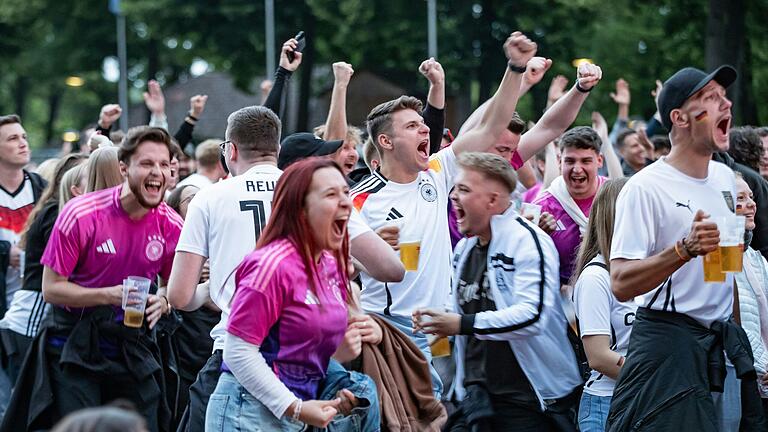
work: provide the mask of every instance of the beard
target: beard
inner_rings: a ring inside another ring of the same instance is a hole
[[[163,201],[162,197],[163,197],[166,188],[162,188],[161,191],[160,198],[157,203],[151,203],[147,201],[141,192],[142,184],[133,182],[129,178],[128,185],[130,190],[135,197],[137,201],[143,208],[148,209],[152,209],[158,207]]]

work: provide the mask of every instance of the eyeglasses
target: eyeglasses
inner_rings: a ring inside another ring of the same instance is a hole
[[[226,146],[227,144],[232,142],[231,140],[227,140],[222,142],[219,144],[220,152],[223,154],[225,152]]]

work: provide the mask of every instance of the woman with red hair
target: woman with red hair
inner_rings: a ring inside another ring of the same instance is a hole
[[[330,359],[342,341],[347,326],[348,266],[348,239],[346,228],[352,207],[346,182],[338,165],[329,159],[310,158],[289,166],[277,183],[271,216],[253,252],[247,256],[236,271],[236,289],[229,320],[223,356],[222,374],[209,402],[206,418],[206,430],[291,431],[304,429],[304,424],[324,428],[341,408],[339,398],[328,401],[317,400]],[[342,399],[354,401],[354,396],[347,390],[341,390]]]

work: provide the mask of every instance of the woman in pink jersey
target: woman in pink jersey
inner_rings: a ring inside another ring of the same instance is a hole
[[[329,401],[317,401],[330,359],[342,341],[347,326],[348,262],[348,239],[346,228],[351,209],[347,184],[338,165],[325,158],[311,158],[292,165],[282,174],[275,191],[272,214],[255,250],[245,258],[236,272],[236,289],[227,331],[221,377],[208,405],[205,430],[298,431],[309,425],[324,428],[341,408],[342,399],[351,401],[355,398],[344,389],[339,398]]]

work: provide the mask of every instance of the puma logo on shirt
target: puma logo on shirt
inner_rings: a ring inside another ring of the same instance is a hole
[[[684,204],[680,202],[676,202],[676,208],[679,207],[687,208],[691,213],[693,213],[691,208],[690,205],[690,199],[689,201],[688,199],[686,204]]]

